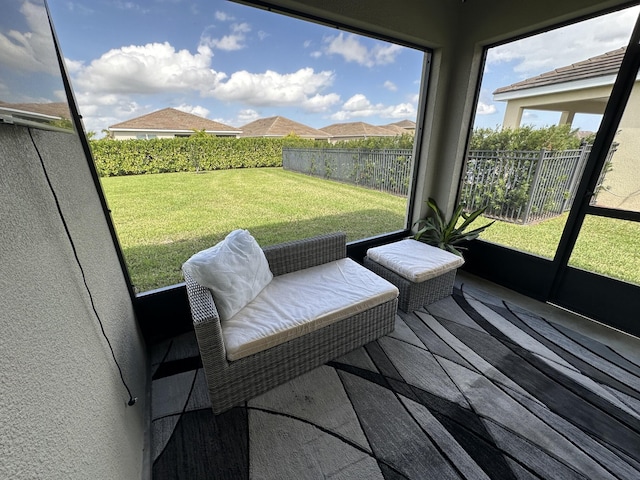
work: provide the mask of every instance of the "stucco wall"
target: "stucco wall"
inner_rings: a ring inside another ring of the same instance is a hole
[[[640,82],[636,82],[622,117],[615,140],[619,144],[612,158],[612,168],[606,175],[603,185],[604,189],[599,192],[596,199],[598,206],[616,208],[640,212],[640,162],[640,108]]]
[[[97,309],[129,386],[140,401],[133,408],[126,405],[128,397],[90,304],[88,294],[27,127],[0,124],[0,442],[0,479],[140,479],[143,471],[146,365],[144,345],[135,323],[131,302],[100,203],[78,137],[72,134],[32,130],[33,140],[39,149],[58,197]]]

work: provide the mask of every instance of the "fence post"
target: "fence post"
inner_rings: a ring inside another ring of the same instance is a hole
[[[545,151],[546,150],[542,149],[539,156],[537,160],[533,181],[529,188],[527,205],[526,206],[523,218],[523,225],[526,225],[528,223],[534,198],[539,184],[540,178],[540,173],[542,170],[542,164],[544,156]]]
[[[581,147],[580,153],[570,180],[569,187],[569,194],[567,199],[563,202],[562,209],[563,212],[571,208],[571,206],[574,200],[576,191],[586,164],[586,159],[588,158],[592,145],[584,143]]]

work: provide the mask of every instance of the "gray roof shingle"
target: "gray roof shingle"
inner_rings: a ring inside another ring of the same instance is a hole
[[[602,54],[574,64],[558,68],[507,86],[499,88],[493,92],[493,95],[527,89],[551,85],[604,76],[617,74],[619,68],[626,49],[626,46],[619,49]]]
[[[166,108],[161,110],[154,112],[113,125],[109,126],[109,130],[129,129],[160,130],[177,131],[200,130],[204,130],[208,132],[217,132],[240,133],[240,129],[172,108]]]
[[[385,136],[394,136],[398,135],[396,131],[383,127],[376,126],[363,122],[351,122],[347,123],[341,123],[333,124],[319,129],[336,137],[346,137],[351,136],[358,137]]]
[[[275,117],[262,118],[249,123],[241,127],[242,132],[241,137],[283,137],[292,134],[302,138],[323,139],[327,139],[330,135],[327,133],[305,125],[281,116],[273,116]]]

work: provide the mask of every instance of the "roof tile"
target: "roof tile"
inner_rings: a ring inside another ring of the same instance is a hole
[[[493,94],[497,94],[556,84],[563,83],[597,77],[617,74],[619,68],[626,49],[624,46],[619,49],[602,54],[571,65],[560,67],[556,69],[495,90]]]
[[[239,132],[240,129],[172,108],[167,108],[154,112],[113,125],[109,127],[110,130],[129,129],[170,130],[170,131],[183,130],[204,130],[208,132]]]
[[[281,116],[273,116],[275,117],[262,118],[249,123],[241,127],[242,132],[241,137],[282,137],[293,134],[303,138],[324,139],[328,138],[330,135],[324,132]]]

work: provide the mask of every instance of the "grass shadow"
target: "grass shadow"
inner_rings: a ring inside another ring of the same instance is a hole
[[[268,223],[248,229],[260,245],[265,246],[310,237],[328,232],[343,231],[347,233],[347,241],[353,241],[405,228],[403,215],[385,209],[368,209],[341,214],[324,216],[306,220],[298,220],[290,222]],[[174,242],[125,248],[123,251],[135,291],[143,292],[183,282],[180,267],[190,256],[199,251],[212,246],[225,238],[229,231],[215,231],[208,235]]]

